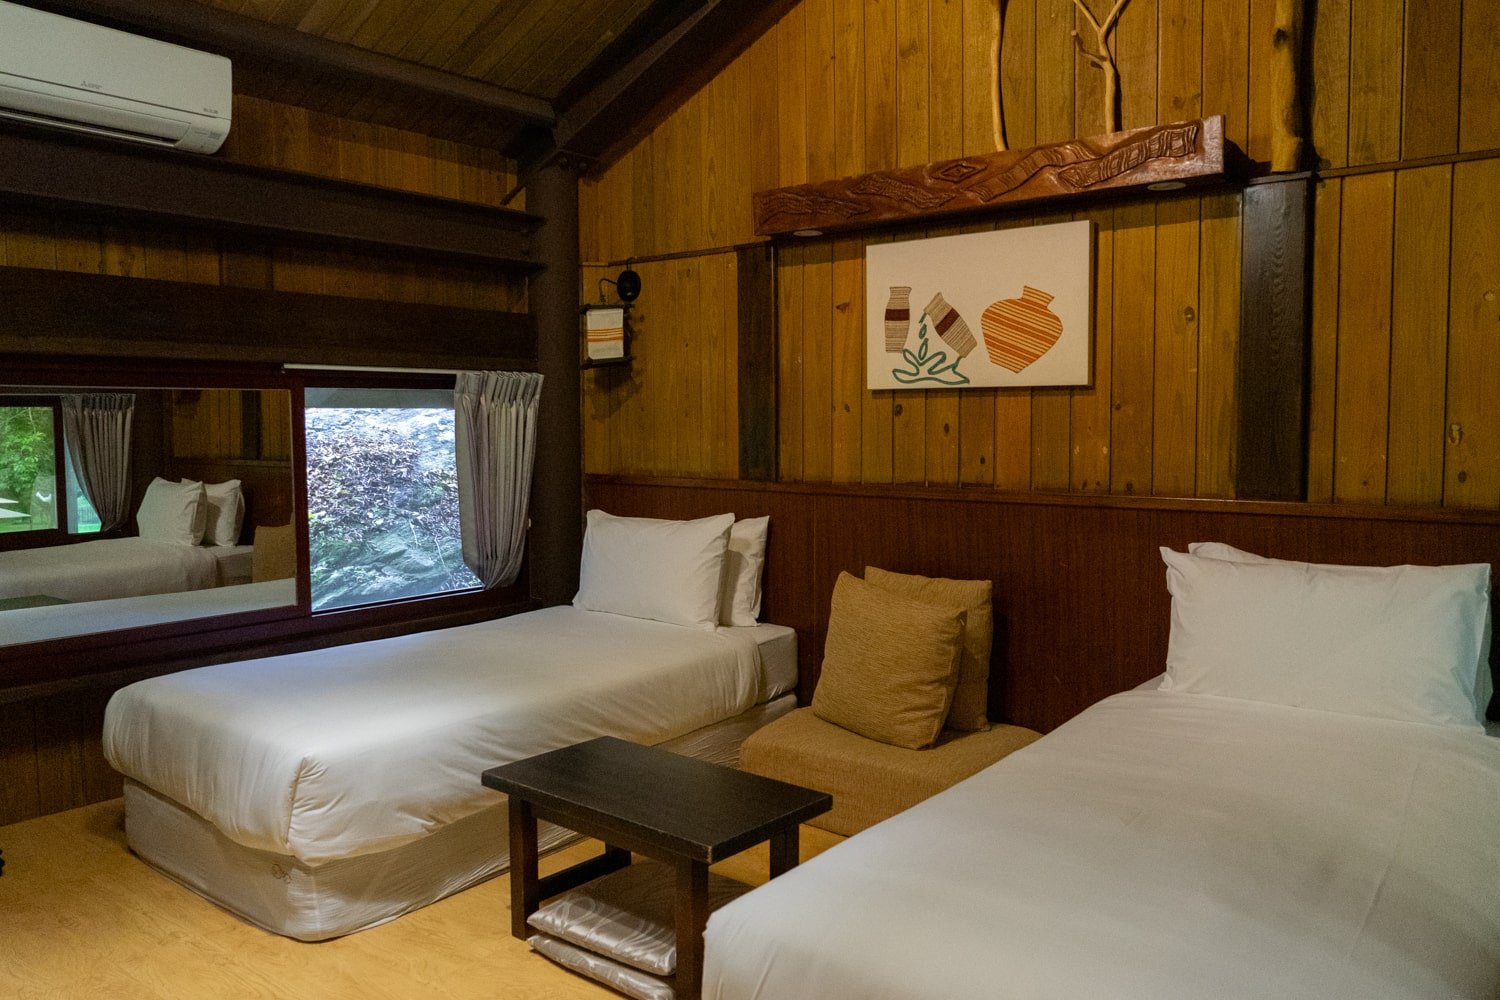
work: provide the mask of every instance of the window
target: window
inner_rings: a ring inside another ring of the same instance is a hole
[[[75,533],[97,532],[100,527],[99,519],[78,485],[73,470],[64,455],[60,400],[52,396],[0,396],[0,533],[63,531]]]
[[[320,611],[476,588],[481,585],[461,559],[452,389],[366,388],[306,388],[305,405],[309,546],[313,610]]]

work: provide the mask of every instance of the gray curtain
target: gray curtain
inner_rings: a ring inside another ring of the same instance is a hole
[[[519,572],[524,550],[535,447],[538,403],[543,377],[535,373],[499,372],[459,372],[455,389],[455,428],[463,560],[488,589],[513,583]]]
[[[125,522],[130,515],[130,481],[131,433],[135,396],[128,393],[91,393],[62,397],[62,408],[66,452],[78,483],[100,518],[102,531],[108,531]]]

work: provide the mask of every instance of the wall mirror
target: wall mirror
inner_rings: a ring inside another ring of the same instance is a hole
[[[7,646],[250,612],[294,611],[298,606],[291,393],[284,389],[0,386],[0,645]]]

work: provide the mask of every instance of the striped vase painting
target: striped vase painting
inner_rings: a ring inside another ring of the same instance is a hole
[[[1093,222],[1080,220],[1038,226],[872,243],[865,248],[864,372],[869,390],[993,389],[1089,386],[1095,345],[1092,338],[1095,238]]]
[[[1046,354],[1063,336],[1063,321],[1048,308],[1055,297],[1043,290],[1028,285],[1023,287],[1022,297],[997,301],[985,309],[979,322],[991,362],[1018,374]]]

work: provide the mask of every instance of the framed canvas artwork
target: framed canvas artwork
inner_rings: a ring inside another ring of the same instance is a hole
[[[867,326],[867,386],[874,389],[988,388],[1089,385],[1091,376],[1093,223],[1076,222],[873,245],[866,248]]]

